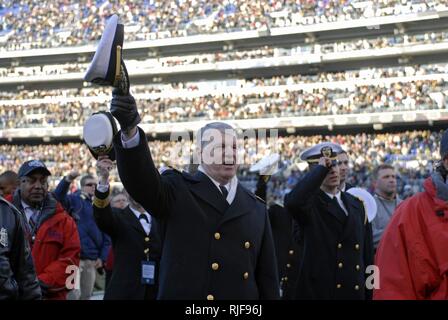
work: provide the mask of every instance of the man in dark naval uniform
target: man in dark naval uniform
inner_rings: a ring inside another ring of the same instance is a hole
[[[342,147],[336,144],[325,142],[305,150],[299,157],[310,164],[310,170],[285,198],[285,206],[290,213],[297,222],[304,238],[299,275],[295,292],[295,299],[367,299],[371,298],[371,290],[366,288],[366,267],[373,264],[373,250],[371,228],[361,201],[347,193],[339,190],[340,181],[339,176],[339,170],[336,158]]]
[[[134,98],[129,95],[121,95],[115,89],[111,105],[111,112],[121,125],[121,132],[115,136],[114,145],[120,178],[131,196],[164,225],[162,254],[160,264],[158,299],[279,299],[279,285],[273,239],[268,215],[265,205],[239,183],[236,174],[237,167],[236,132],[232,127],[224,123],[209,123],[198,132],[198,147],[201,164],[194,175],[169,169],[160,176],[151,157],[144,131],[136,127],[140,120]]]
[[[110,159],[104,156],[99,156],[97,163],[97,173],[99,183],[96,188],[93,203],[93,211],[96,222],[101,231],[109,235],[112,240],[113,245],[114,263],[112,275],[109,283],[105,290],[104,300],[154,300],[157,295],[157,290],[161,242],[159,228],[152,220],[150,215],[136,202],[128,196],[129,205],[122,209],[111,207],[109,195],[110,191],[109,174],[115,165]]]
[[[275,251],[276,252],[278,273],[280,281],[281,293],[281,299],[286,300],[291,300],[294,295],[294,285],[298,275],[299,257],[300,247],[303,243],[302,238],[297,225],[289,213],[282,204],[275,202],[267,205],[273,236]],[[257,182],[255,194],[265,202],[267,198],[267,184],[271,175],[260,175]]]

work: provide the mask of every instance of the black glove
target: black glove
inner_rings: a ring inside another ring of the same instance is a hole
[[[140,116],[138,112],[135,100],[131,95],[121,95],[122,91],[119,89],[114,89],[112,93],[113,97],[111,103],[110,111],[120,124],[122,131],[127,131],[136,126],[141,120]]]

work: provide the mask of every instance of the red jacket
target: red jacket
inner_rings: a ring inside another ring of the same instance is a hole
[[[37,231],[32,249],[32,254],[38,279],[45,284],[49,286],[48,294],[43,298],[59,300],[65,299],[69,290],[66,285],[67,279],[70,283],[70,276],[74,274],[67,268],[72,265],[79,267],[80,253],[80,242],[77,227],[75,221],[65,212],[60,203],[55,201],[51,196],[47,196],[46,204],[42,210],[42,221]],[[17,193],[14,197],[13,203],[23,212],[19,194]],[[8,200],[12,201],[12,195]]]
[[[374,291],[374,299],[448,299],[448,252],[447,248],[448,238],[448,202],[436,197],[436,189],[432,178],[427,178],[424,183],[425,191],[406,200],[398,206],[381,240],[376,256],[376,264],[379,268],[380,274],[380,289]]]

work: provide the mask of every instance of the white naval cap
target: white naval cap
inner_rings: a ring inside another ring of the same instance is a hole
[[[84,77],[86,81],[95,83],[101,85],[113,85],[120,73],[121,53],[121,48],[123,47],[124,35],[124,26],[118,23],[119,21],[118,16],[114,14],[108,20],[92,61]]]
[[[349,193],[360,200],[363,204],[365,209],[365,211],[368,217],[368,222],[372,222],[375,217],[377,213],[377,204],[373,196],[366,190],[361,188],[355,187],[356,188],[351,188],[346,192]]]
[[[312,163],[318,162],[320,158],[324,156],[334,160],[338,157],[336,156],[343,151],[342,147],[338,144],[329,142],[324,142],[313,146],[303,151],[300,155],[300,160],[305,161]]]
[[[280,159],[280,155],[277,153],[276,153],[265,156],[255,164],[251,166],[250,171],[251,172],[260,172],[260,175],[273,175],[278,172],[278,163]]]
[[[118,130],[116,125],[115,120],[112,115],[108,112],[100,111],[100,112],[92,114],[86,121],[83,128],[83,139],[86,144],[96,160],[100,155],[108,155],[111,160],[115,160],[115,153],[112,146],[113,137],[114,137]]]

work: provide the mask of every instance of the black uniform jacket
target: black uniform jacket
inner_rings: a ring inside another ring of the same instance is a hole
[[[138,219],[128,206],[124,209],[111,208],[109,204],[103,208],[99,208],[94,204],[93,209],[96,222],[99,228],[110,236],[112,241],[114,258],[113,272],[104,296],[104,300],[149,300],[156,299],[157,295],[159,266],[161,251],[161,240],[158,225],[152,220],[150,234],[146,233]],[[155,264],[155,280],[153,284],[142,284],[142,261],[150,261]]]
[[[303,246],[300,259],[299,275],[295,291],[295,299],[367,299],[371,297],[371,290],[366,290],[365,282],[366,276],[366,267],[373,264],[373,252],[371,226],[368,222],[362,202],[358,199],[345,192],[341,192],[341,198],[348,213],[348,217],[320,187],[328,172],[326,167],[318,165],[307,174],[302,179],[285,198],[285,206],[297,222],[300,230],[303,234]]]
[[[131,196],[164,225],[162,254],[160,265],[159,288],[158,299],[278,299],[279,292],[276,260],[271,229],[268,215],[265,205],[239,183],[234,200],[230,206],[219,190],[205,174],[198,172],[194,175],[169,169],[161,176],[155,166],[151,157],[146,139],[140,139],[140,145],[126,150],[122,147],[120,133],[114,141],[120,178]],[[145,137],[144,132],[139,128],[140,137]]]

